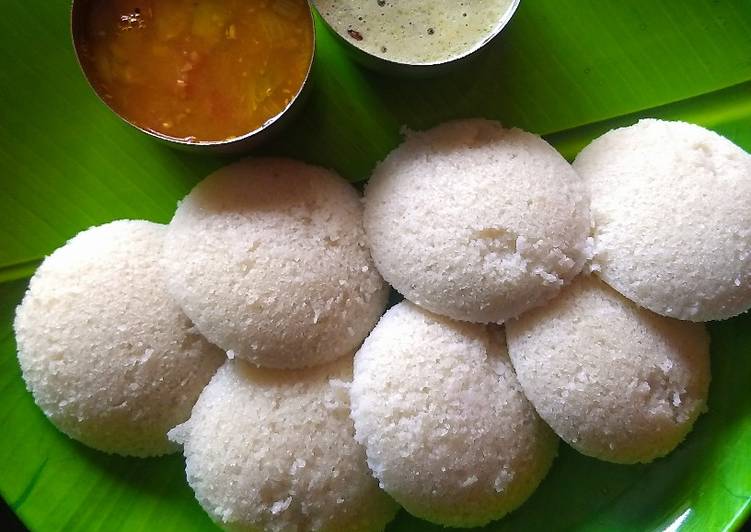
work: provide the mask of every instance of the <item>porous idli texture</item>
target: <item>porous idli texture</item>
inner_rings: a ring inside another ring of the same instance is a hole
[[[542,417],[562,439],[584,454],[607,461],[626,464],[651,461],[672,451],[690,431],[696,419],[705,408],[710,378],[709,339],[703,325],[663,317],[635,305],[596,278],[581,276],[547,306],[531,311],[506,324],[509,352],[524,392]]]
[[[579,179],[569,164],[549,145],[539,137],[517,129],[505,129],[495,122],[484,120],[464,120],[446,123],[426,132],[409,134],[405,142],[378,165],[366,189],[365,227],[375,263],[384,278],[409,300],[433,312],[456,319],[484,323],[500,323],[550,299],[579,272],[588,256],[589,219],[588,200]]]
[[[542,421],[522,393],[507,355],[502,329],[496,326],[458,322],[432,314],[406,301],[390,309],[383,317],[355,356],[354,377],[351,390],[352,410],[357,440],[365,446],[369,466],[384,490],[412,514],[435,523],[459,527],[478,526],[499,518],[521,505],[536,488],[547,472],[556,454],[558,439]]]
[[[693,124],[647,119],[629,127],[613,130],[596,139],[579,154],[573,165],[590,188],[594,238],[593,270],[611,286],[633,301],[661,315],[692,321],[720,320],[742,313],[751,307],[751,156],[722,136]]]
[[[242,360],[227,361],[219,370],[199,398],[188,421],[170,431],[170,437],[184,446],[187,479],[201,505],[215,521],[227,529],[276,532],[297,531],[381,531],[395,514],[399,506],[382,491],[368,471],[362,447],[355,442],[353,425],[349,415],[348,389],[352,373],[352,357],[345,357],[328,365],[306,370],[273,370],[255,367]]]
[[[361,201],[354,188],[340,177],[325,169],[286,159],[253,159],[226,166],[198,184],[180,204],[169,226],[164,251],[164,261],[169,290],[198,328],[209,340],[226,350],[230,358],[237,356],[260,366],[276,368],[295,368],[318,365],[352,352],[363,340],[384,310],[388,294],[387,287],[374,266],[364,238]]]
[[[136,456],[159,455],[175,451],[177,447],[168,440],[166,434],[171,427],[187,419],[199,394],[224,359],[224,354],[201,336],[167,293],[159,263],[165,230],[164,226],[144,221],[117,221],[84,231],[46,258],[34,275],[15,317],[14,327],[18,349],[18,358],[27,387],[44,413],[61,431],[91,447],[107,452]]]

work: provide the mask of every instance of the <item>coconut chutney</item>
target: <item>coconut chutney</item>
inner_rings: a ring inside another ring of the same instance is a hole
[[[370,54],[392,61],[410,64],[426,64],[442,62],[462,56],[478,47],[495,33],[514,3],[512,0],[484,0],[457,2],[450,0],[402,0],[398,1],[372,0],[364,1],[314,0],[316,7],[333,29],[348,41]]]

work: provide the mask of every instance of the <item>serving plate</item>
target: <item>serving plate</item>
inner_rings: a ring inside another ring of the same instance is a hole
[[[230,160],[182,153],[152,141],[123,124],[95,98],[78,70],[70,43],[67,0],[3,1],[0,22],[0,385],[0,494],[26,525],[33,530],[216,530],[186,487],[181,456],[142,460],[113,457],[85,448],[57,432],[34,405],[20,378],[11,326],[14,308],[40,259],[81,229],[118,218],[142,218],[167,223],[177,202],[201,177]],[[337,42],[318,21],[319,41],[311,97],[300,118],[281,138],[256,153],[287,155],[331,167],[355,182],[365,179],[375,163],[399,142],[401,127],[425,128],[451,118],[482,116],[543,134],[569,159],[601,132],[646,116],[687,120],[714,129],[751,152],[751,4],[747,0],[622,2],[618,0],[527,0],[494,47],[459,73],[435,79],[405,80],[370,73],[351,63]],[[751,503],[751,316],[711,324],[713,377],[708,412],[700,418],[693,433],[673,454],[650,465],[617,466],[586,458],[564,446],[548,478],[525,505],[505,519],[488,525],[487,530],[733,530],[747,520]],[[440,530],[401,512],[389,531]]]

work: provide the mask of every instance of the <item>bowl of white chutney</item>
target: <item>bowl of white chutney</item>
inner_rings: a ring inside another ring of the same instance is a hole
[[[371,69],[390,74],[413,76],[427,76],[446,72],[474,58],[500,35],[517,10],[520,0],[475,0],[471,1],[441,0],[313,0],[313,4],[328,28],[358,62]]]

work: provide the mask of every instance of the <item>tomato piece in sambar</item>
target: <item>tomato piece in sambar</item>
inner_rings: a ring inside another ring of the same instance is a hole
[[[79,44],[82,66],[98,94],[122,117],[141,128],[175,139],[191,142],[221,141],[238,137],[255,130],[283,111],[297,95],[305,82],[314,51],[313,27],[309,4],[304,0],[91,0]]]

